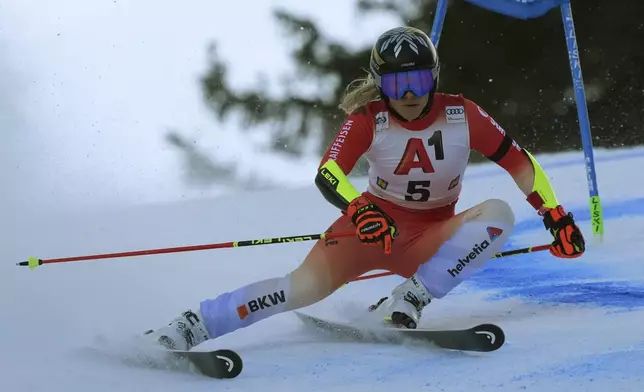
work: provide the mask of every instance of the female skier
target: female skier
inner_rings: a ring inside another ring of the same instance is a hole
[[[340,107],[349,115],[322,160],[315,181],[323,196],[343,213],[328,230],[332,232],[356,231],[356,236],[318,241],[299,267],[287,275],[256,282],[200,303],[199,307],[186,311],[167,325],[149,334],[155,341],[172,348],[185,350],[276,314],[310,305],[325,298],[348,281],[372,270],[388,270],[407,279],[369,309],[398,327],[417,328],[424,307],[434,299],[440,299],[481,268],[502,246],[513,230],[514,216],[507,202],[492,198],[455,215],[455,210],[471,148],[476,150],[505,169],[512,177],[554,238],[550,250],[555,257],[576,258],[585,252],[585,241],[572,216],[558,202],[547,176],[533,156],[519,145],[478,105],[462,96],[438,93],[439,62],[435,47],[427,35],[416,28],[401,27],[386,31],[377,40],[372,49],[368,76],[349,85]],[[362,155],[370,165],[368,189],[362,193],[357,191],[346,177]]]

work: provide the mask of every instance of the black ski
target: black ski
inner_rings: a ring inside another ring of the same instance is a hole
[[[410,341],[421,341],[431,343],[440,348],[467,351],[489,352],[494,351],[502,347],[505,341],[504,331],[498,326],[493,324],[480,324],[468,329],[448,330],[412,329],[389,327],[384,326],[378,327],[370,327],[330,321],[301,313],[295,312],[298,317],[306,324],[331,333],[335,336],[347,338],[353,340],[367,342],[375,342],[395,344],[403,344]]]
[[[221,349],[210,351],[192,351],[170,350],[175,356],[188,361],[202,374],[209,377],[219,379],[229,379],[237,377],[241,372],[243,368],[243,361],[239,354],[232,350],[226,349]]]

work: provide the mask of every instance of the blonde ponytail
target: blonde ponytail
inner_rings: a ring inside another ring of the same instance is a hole
[[[380,99],[380,95],[372,76],[369,74],[365,77],[356,79],[349,84],[346,89],[341,102],[338,106],[341,109],[347,114],[349,114],[372,101]]]

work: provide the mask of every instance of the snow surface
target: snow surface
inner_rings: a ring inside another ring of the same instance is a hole
[[[236,349],[246,361],[243,373],[235,380],[213,380],[193,374],[151,369],[129,365],[121,343],[144,330],[161,326],[185,308],[197,306],[199,301],[258,279],[284,274],[299,264],[313,243],[301,243],[45,265],[32,271],[14,264],[32,255],[47,258],[322,232],[338,214],[312,186],[297,190],[279,190],[165,204],[156,204],[75,215],[53,211],[47,216],[23,216],[2,225],[2,262],[0,266],[0,391],[110,391],[373,391],[643,391],[644,335],[644,259],[642,255],[644,207],[644,148],[623,150],[599,150],[596,155],[599,187],[604,209],[606,233],[601,243],[590,235],[587,186],[582,155],[578,152],[539,157],[553,182],[561,202],[574,214],[587,235],[588,251],[583,258],[571,261],[552,258],[545,252],[492,260],[487,268],[440,301],[433,302],[424,313],[423,327],[467,327],[480,322],[496,322],[507,331],[507,344],[497,352],[477,354],[431,350],[426,347],[327,342],[304,328],[293,314],[285,313],[204,344],[205,348],[220,347]],[[468,168],[459,211],[493,196],[507,200],[514,208],[518,225],[506,249],[549,242],[549,235],[506,173],[492,165],[479,165]],[[304,311],[342,320],[342,314],[371,304],[401,280],[397,276],[353,283]]]

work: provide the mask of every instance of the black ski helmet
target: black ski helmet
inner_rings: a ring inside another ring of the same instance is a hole
[[[434,101],[433,96],[437,89],[440,65],[437,51],[429,36],[420,29],[406,26],[387,30],[379,36],[372,49],[370,59],[370,72],[384,100],[388,99],[382,92],[381,78],[383,74],[426,69],[432,70],[434,84],[430,94],[430,102]]]

